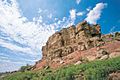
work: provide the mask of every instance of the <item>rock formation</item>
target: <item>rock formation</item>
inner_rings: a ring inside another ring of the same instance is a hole
[[[115,33],[115,35],[109,34],[111,35],[101,35],[101,29],[99,24],[93,25],[88,24],[86,21],[82,21],[84,22],[79,23],[75,26],[73,25],[67,28],[65,28],[61,30],[60,31],[55,33],[51,36],[49,37],[48,41],[47,41],[45,46],[42,47],[42,52],[43,56],[42,60],[38,61],[33,68],[34,69],[38,69],[43,68],[47,66],[49,66],[53,68],[59,67],[64,65],[73,64],[80,64],[87,61],[91,61],[97,59],[104,60],[102,59],[107,59],[113,57],[117,56],[115,55],[120,55],[120,52],[115,52],[116,49],[120,49],[117,44],[120,44],[120,42],[115,42],[114,44],[110,43],[110,41],[115,40],[119,41],[120,39],[120,33]],[[109,46],[114,45],[114,47],[117,47],[114,50]],[[114,35],[115,37],[115,38],[113,37]],[[115,54],[112,54],[113,53]]]
[[[42,50],[43,54],[43,58],[49,58],[49,60],[51,60],[55,58],[56,57],[62,57],[67,55],[77,50],[84,50],[97,46],[101,36],[100,27],[97,23],[97,25],[90,25],[85,21],[80,23],[75,27],[74,25],[67,28],[62,29],[60,32],[57,32],[50,37],[47,42],[45,46],[43,46]]]

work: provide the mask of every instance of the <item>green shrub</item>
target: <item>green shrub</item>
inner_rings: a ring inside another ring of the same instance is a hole
[[[26,66],[22,66],[19,71],[23,72],[28,71],[31,69],[31,65],[27,64]]]

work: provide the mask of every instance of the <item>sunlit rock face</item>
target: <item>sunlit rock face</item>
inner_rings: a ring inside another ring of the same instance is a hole
[[[113,34],[104,34],[106,35],[101,34],[101,30],[100,25],[96,24],[97,25],[91,25],[86,22],[87,21],[82,21],[84,22],[79,23],[75,26],[73,25],[67,28],[64,28],[58,32],[54,33],[53,35],[49,37],[48,42],[47,40],[46,45],[42,47],[42,51],[43,57],[41,60],[37,61],[35,65],[33,66],[33,70],[36,70],[50,67],[55,69],[60,67],[65,66],[72,64],[75,65],[80,64],[91,61],[99,59],[100,60],[104,60],[115,57],[120,56],[120,33],[118,32],[117,32]]]
[[[100,25],[96,24],[97,25],[91,25],[89,24],[85,21],[82,22],[77,24],[77,26],[75,26],[73,25],[67,28],[62,29],[61,31],[57,32],[50,37],[49,38],[45,46],[43,46],[42,50],[43,54],[43,58],[46,58],[51,60],[57,57],[62,57],[67,55],[77,50],[84,50],[89,49],[93,47],[98,46],[96,45],[100,42],[101,32]]]

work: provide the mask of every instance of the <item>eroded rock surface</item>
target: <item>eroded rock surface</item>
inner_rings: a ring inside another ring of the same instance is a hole
[[[45,46],[44,45],[42,49],[43,55],[44,58],[49,58],[51,60],[55,58],[56,57],[62,57],[67,55],[77,50],[84,50],[89,49],[98,45],[100,41],[101,34],[100,30],[100,26],[98,25],[90,25],[85,21],[80,23],[75,27],[76,26],[71,26],[67,28],[62,29],[60,32],[57,32],[50,37],[47,42]]]
[[[38,61],[33,68],[34,70],[44,68],[48,66],[52,68],[56,68],[70,64],[74,64],[75,65],[84,63],[90,61],[97,60],[95,59],[104,60],[110,58],[111,58],[115,57],[120,56],[120,33],[111,34],[105,35],[101,35],[101,30],[100,25],[96,24],[97,25],[91,25],[86,22],[86,21],[82,21],[84,22],[78,23],[75,27],[74,25],[67,28],[65,28],[61,30],[60,31],[55,33],[51,36],[49,38],[45,46],[42,47],[42,52],[43,56],[42,60]]]

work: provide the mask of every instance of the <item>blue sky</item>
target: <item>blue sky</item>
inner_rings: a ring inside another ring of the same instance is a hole
[[[41,47],[46,44],[45,43],[50,35],[51,35],[55,32],[58,31],[63,28],[68,27],[73,24],[75,25],[79,22],[84,21],[82,20],[87,20],[88,23],[93,24],[99,23],[101,26],[103,35],[104,34],[109,33],[117,31],[120,31],[120,14],[119,16],[120,10],[119,6],[120,4],[120,0],[1,0],[0,3],[0,72],[16,70],[20,68],[20,66],[28,64],[34,64],[35,61],[40,60],[42,56],[41,51]]]

